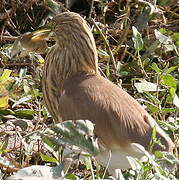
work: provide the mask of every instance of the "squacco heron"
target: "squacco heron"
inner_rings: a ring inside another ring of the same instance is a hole
[[[95,125],[95,133],[99,140],[99,144],[101,148],[101,152],[96,158],[103,167],[107,165],[109,158],[109,151],[111,154],[108,170],[113,172],[117,169],[123,169],[130,168],[130,164],[127,159],[127,156],[131,156],[139,158],[143,156],[143,153],[136,148],[135,144],[140,144],[146,149],[148,149],[151,140],[153,127],[156,127],[156,137],[161,140],[161,145],[157,144],[154,145],[153,150],[172,151],[174,146],[173,143],[167,134],[158,126],[156,122],[140,104],[124,90],[102,76],[98,70],[98,59],[96,47],[93,35],[85,20],[78,14],[70,12],[66,12],[58,15],[52,19],[52,27],[50,31],[56,43],[49,51],[46,57],[42,83],[43,85],[43,93],[45,102],[49,111],[55,120],[59,122],[60,121],[86,119],[91,120]]]

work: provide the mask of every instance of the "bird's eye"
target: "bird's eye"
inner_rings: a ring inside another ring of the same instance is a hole
[[[53,31],[55,29],[56,25],[57,25],[55,21],[53,21],[53,20],[49,22],[47,26]]]

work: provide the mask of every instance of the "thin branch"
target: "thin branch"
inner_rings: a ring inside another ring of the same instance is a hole
[[[89,14],[89,18],[91,18],[93,12],[94,4],[94,0],[91,0],[90,10]]]
[[[17,37],[13,36],[1,36],[0,38],[0,42],[3,41],[14,41],[18,38]]]
[[[99,27],[96,23],[91,17],[90,19],[94,25],[95,27],[99,32],[106,46],[110,56],[110,58],[112,62],[115,69],[116,71],[116,64],[112,51],[106,38]]]

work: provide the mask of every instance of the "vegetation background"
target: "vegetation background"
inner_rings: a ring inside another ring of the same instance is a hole
[[[92,29],[96,42],[99,58],[99,66],[104,75],[116,84],[120,85],[137,100],[146,107],[149,112],[170,136],[176,145],[174,153],[176,158],[178,158],[177,150],[179,142],[179,35],[179,2],[175,0],[88,0],[66,0],[61,1],[45,0],[1,0],[0,3],[0,106],[0,179],[4,179],[20,169],[33,165],[46,165],[53,166],[62,162],[57,154],[57,149],[53,140],[46,139],[34,133],[46,129],[54,122],[46,109],[43,100],[41,89],[41,82],[43,67],[46,52],[40,55],[35,53],[30,53],[25,49],[19,46],[12,47],[17,37],[27,32],[31,32],[44,26],[54,15],[68,10],[76,12],[83,16],[88,22]],[[140,162],[131,160],[133,163],[133,170],[124,171],[123,175],[125,179],[175,179],[179,178],[178,168],[170,169],[168,166],[164,168],[160,168],[161,162],[164,161],[170,165],[179,162],[175,158],[167,154],[157,152],[153,160],[143,164]],[[72,164],[66,175],[66,179],[86,179],[109,178],[103,167],[99,168],[95,161],[91,161],[90,157],[83,161],[78,161],[78,163]],[[12,51],[14,47],[19,56],[12,57]],[[51,46],[54,42],[49,41],[47,45]]]

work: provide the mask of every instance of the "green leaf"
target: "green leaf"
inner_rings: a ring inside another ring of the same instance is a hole
[[[159,31],[164,34],[165,33],[168,31],[164,28],[160,28]]]
[[[12,108],[13,108],[18,105],[26,102],[32,99],[32,96],[31,95],[27,95],[27,96],[21,98],[13,104]]]
[[[52,140],[54,137],[54,141],[56,141],[56,144],[61,145],[69,144],[70,145],[74,145],[88,152],[93,155],[95,155],[99,153],[98,145],[93,133],[94,125],[88,120],[77,120],[74,122],[69,120],[62,123],[57,124],[51,128],[51,131],[57,134],[57,138],[56,136],[52,134]]]
[[[157,143],[156,134],[156,127],[155,125],[152,129],[152,135],[149,146],[149,152],[152,152],[153,150],[154,145]]]
[[[174,98],[176,90],[175,88],[171,88],[170,87],[169,92],[172,98]]]
[[[72,180],[78,180],[80,178],[78,178],[73,174],[68,174],[64,177],[67,179]]]
[[[156,92],[157,91],[161,91],[161,89],[160,89],[156,86],[158,85],[150,82],[148,82],[144,79],[141,79],[143,80],[139,80],[142,82],[138,82],[134,83],[134,85],[140,94],[141,93],[148,91],[152,91]]]
[[[167,103],[172,104],[173,102],[173,97],[172,96],[168,94],[166,100]]]
[[[127,158],[133,170],[140,170],[142,166],[141,162],[133,157],[129,156],[127,156]]]
[[[54,163],[58,163],[58,160],[56,158],[50,157],[41,153],[40,152],[40,156],[43,161]]]
[[[9,78],[12,71],[8,69],[5,69],[3,72],[3,73],[0,78],[0,83],[3,83]]]
[[[173,131],[178,130],[178,127],[175,123],[171,122],[173,123],[169,122],[171,123],[164,121],[157,120],[159,121],[157,121],[161,126],[166,127],[170,130]]]
[[[106,76],[109,77],[110,75],[110,68],[109,64],[107,64],[106,69]]]
[[[172,42],[171,38],[164,35],[159,31],[155,29],[154,31],[156,38],[157,39],[158,39],[160,43],[167,45],[167,44],[171,44]]]
[[[144,94],[149,100],[154,102],[154,104],[161,104],[161,102],[157,97],[152,95],[152,94],[148,92],[144,92]]]
[[[164,74],[160,76],[160,84],[163,85],[167,86],[168,87],[176,89],[177,86],[175,78],[171,75],[169,74]]]
[[[164,70],[165,73],[168,74],[175,70],[177,67],[178,66],[173,66]]]
[[[0,115],[15,115],[14,111],[13,111],[10,109],[0,109]]]
[[[55,151],[57,151],[59,149],[58,144],[56,139],[51,137],[45,136],[42,135],[42,141],[52,149]]]
[[[134,46],[137,51],[139,51],[143,49],[143,44],[144,44],[142,39],[142,35],[138,32],[137,28],[133,26],[132,28],[133,34],[133,38],[132,39],[134,43]]]
[[[28,109],[20,109],[13,111],[15,112],[15,116],[19,118],[32,119],[33,119],[36,112],[34,110]]]
[[[0,144],[0,154],[7,152],[9,151],[7,150],[6,150],[8,146],[9,142],[8,144],[9,140],[9,138],[7,135]]]
[[[175,44],[177,46],[179,46],[179,41],[176,41]]]
[[[0,108],[7,108],[8,106],[9,96],[8,95],[0,97]]]
[[[121,68],[121,64],[118,60],[116,68],[116,73],[120,75]]]
[[[152,63],[151,67],[156,73],[160,73],[162,71],[158,66],[156,63]]]
[[[24,69],[20,69],[19,77],[22,78],[27,74],[27,68],[22,68]]]
[[[177,108],[162,108],[161,111],[163,113],[169,113],[178,111]]]
[[[15,173],[9,177],[8,176],[8,180],[47,180],[45,179],[53,180],[57,180],[64,179],[63,166],[63,164],[60,166],[61,165],[53,167],[38,165],[34,165],[27,167],[23,168],[19,170]]]
[[[88,169],[89,171],[91,167],[90,163],[91,165],[90,158],[85,158],[85,163],[87,171]]]
[[[174,33],[171,37],[173,38],[171,39],[178,41],[179,39],[179,33]]]
[[[109,57],[109,54],[105,51],[101,49],[97,49],[98,55],[101,56],[105,57]]]
[[[164,157],[164,160],[168,161],[169,163],[179,165],[179,161],[177,157],[176,157],[172,154],[168,152],[162,152]]]
[[[157,158],[162,158],[163,157],[163,153],[160,151],[155,151],[154,153]]]
[[[147,104],[147,106],[150,111],[154,113],[159,112],[160,112],[160,109],[156,106],[149,104]]]

